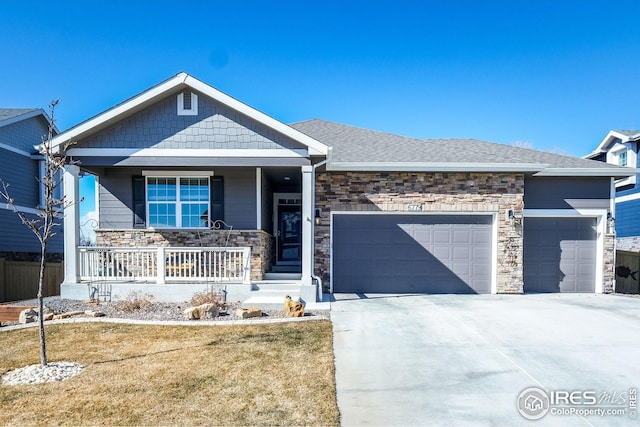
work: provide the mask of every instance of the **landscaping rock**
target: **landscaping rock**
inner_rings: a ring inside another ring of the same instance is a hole
[[[291,296],[286,296],[284,304],[284,310],[287,316],[292,317],[304,317],[304,306],[301,302],[292,300]]]
[[[19,317],[19,323],[24,324],[31,323],[36,321],[38,317],[38,315],[36,311],[32,309],[26,309],[22,311],[21,310]]]
[[[185,316],[190,320],[205,319],[211,319],[217,317],[219,313],[219,311],[216,305],[212,303],[206,303],[199,306],[187,308],[184,312]]]
[[[51,308],[47,307],[43,308],[43,317],[44,321],[49,321],[53,319],[55,314],[55,313]]]
[[[66,312],[56,315],[54,315],[53,319],[64,319],[84,314],[84,311],[69,311],[71,312]]]
[[[102,312],[93,310],[87,310],[83,313],[86,315],[92,317],[103,317],[106,315]]]
[[[257,317],[261,317],[262,313],[261,309],[254,307],[249,307],[247,308],[238,308],[236,311],[236,315],[242,319],[252,318]]]

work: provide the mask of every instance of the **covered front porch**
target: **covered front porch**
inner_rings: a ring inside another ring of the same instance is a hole
[[[184,175],[184,171],[129,168],[83,168],[84,172],[96,174],[99,221],[95,228],[95,246],[80,246],[78,203],[70,205],[65,217],[65,280],[60,289],[64,298],[87,299],[96,293],[102,293],[104,298],[123,299],[131,292],[149,293],[158,301],[177,302],[188,301],[194,293],[208,291],[224,293],[229,301],[252,301],[259,305],[280,305],[286,294],[309,303],[322,299],[321,291],[312,275],[311,239],[313,223],[311,189],[313,168],[309,166],[270,168],[259,167],[215,168],[215,177],[224,178],[223,211],[226,218],[213,220],[209,215],[215,198],[216,184],[211,180],[209,186],[210,195],[199,227],[181,228],[149,227],[148,195],[143,227],[136,228],[135,202],[128,209],[126,201],[132,194],[122,194],[122,181],[131,182],[132,177],[142,176],[147,193],[152,190],[153,177],[159,176]],[[77,179],[81,171],[78,166],[69,165],[65,174],[65,191],[79,201]],[[131,222],[119,221],[122,210],[129,211]],[[122,202],[117,210],[112,208],[115,199]]]

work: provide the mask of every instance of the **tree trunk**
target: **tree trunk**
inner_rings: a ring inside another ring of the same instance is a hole
[[[45,336],[44,323],[43,290],[43,285],[46,262],[46,245],[42,245],[39,276],[38,295],[37,293],[38,305],[39,333],[40,341],[40,355],[41,365],[46,368],[47,365],[46,345]]]

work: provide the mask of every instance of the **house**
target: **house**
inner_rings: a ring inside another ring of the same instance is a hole
[[[638,254],[640,250],[640,186],[637,173],[615,181],[615,209],[612,214],[615,219],[616,243],[617,256],[616,261],[617,277],[617,291],[639,293],[640,287],[637,275],[640,268],[640,258]],[[596,149],[585,157],[610,164],[630,168],[638,168],[638,141],[640,141],[640,130],[611,130],[600,143]]]
[[[23,109],[7,108],[0,108],[0,182],[6,183],[9,195],[14,199],[15,207],[29,218],[34,218],[43,202],[43,190],[36,179],[43,173],[43,157],[36,152],[35,147],[47,136],[50,119],[42,109],[36,108]],[[11,207],[2,201],[0,205],[0,258],[19,268],[18,262],[31,262],[40,260],[41,245],[35,235],[24,225]],[[26,282],[23,274],[18,281],[11,280],[4,284],[6,276],[16,277],[8,273],[6,264],[0,273],[0,302],[10,300],[36,297],[31,283]],[[63,249],[62,228],[59,228],[57,236],[51,239],[48,246],[48,262],[58,262],[62,260]]]
[[[116,295],[134,289],[151,293],[161,300],[183,301],[202,289],[223,286],[229,299],[255,302],[272,298],[282,303],[282,292],[292,293],[308,303],[321,299],[321,292],[448,293],[611,292],[613,281],[613,234],[608,221],[612,208],[612,181],[632,175],[632,170],[599,162],[467,139],[419,140],[318,120],[286,125],[183,72],[56,136],[54,145],[77,163],[65,167],[65,194],[71,201],[78,198],[78,176],[81,171],[96,175],[99,219],[96,247],[79,247],[77,208],[65,216],[65,280],[61,287],[62,297],[87,299],[87,283],[109,283]]]
[[[637,173],[615,181],[615,218],[617,245],[618,250],[640,251],[640,186]],[[611,130],[594,151],[585,157],[610,164],[630,168],[638,168],[638,142],[640,138],[640,130]]]

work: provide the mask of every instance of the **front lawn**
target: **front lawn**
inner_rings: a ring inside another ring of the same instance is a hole
[[[25,386],[0,386],[0,425],[339,425],[339,417],[336,400],[331,324],[328,320],[276,324],[237,326],[154,326],[107,323],[84,323],[46,326],[49,362],[64,361],[77,362],[87,367],[81,374],[62,382]],[[0,375],[10,370],[39,363],[38,328],[20,330],[0,332]]]

